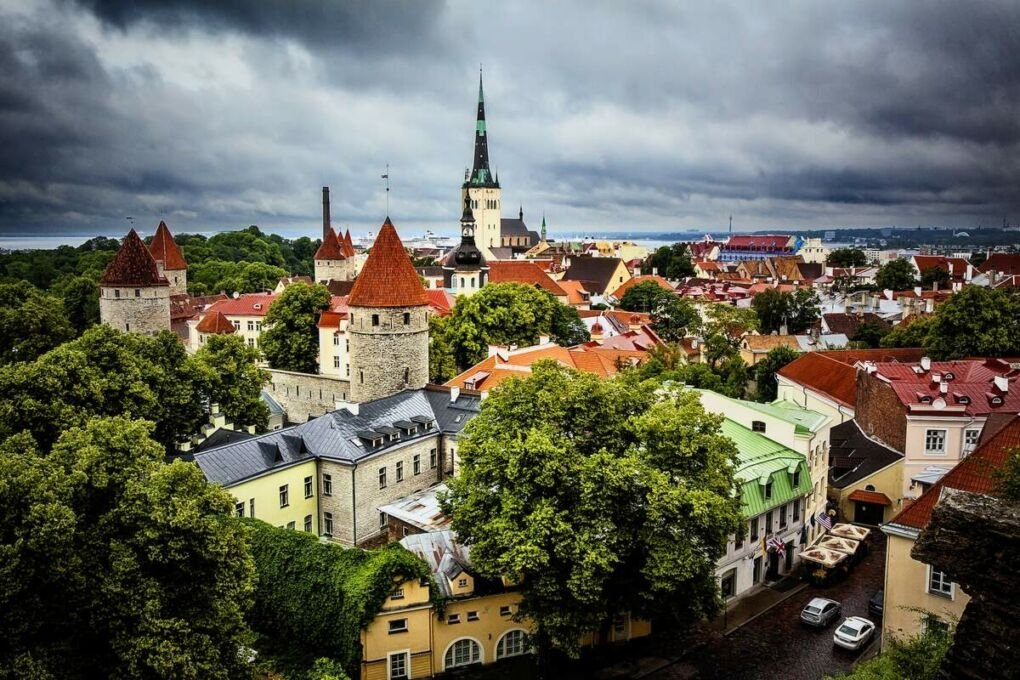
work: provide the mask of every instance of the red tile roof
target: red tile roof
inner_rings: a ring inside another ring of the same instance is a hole
[[[231,298],[216,303],[209,308],[210,311],[214,309],[228,316],[265,316],[271,304],[278,296],[270,293],[241,294],[236,298]]]
[[[949,273],[953,278],[960,279],[964,278],[970,266],[968,262],[962,258],[938,256],[926,256],[918,255],[913,258],[918,270],[922,273],[930,269],[940,269]]]
[[[171,321],[174,322],[184,321],[193,318],[198,314],[216,302],[228,299],[226,295],[221,293],[213,295],[193,297],[186,294],[176,294],[170,296],[171,316]]]
[[[341,260],[346,259],[343,242],[337,236],[332,227],[329,227],[320,246],[314,255],[314,259],[319,260]]]
[[[779,370],[778,375],[853,408],[856,404],[856,363],[862,361],[917,361],[924,355],[924,350],[917,348],[890,349],[827,351],[805,353]]]
[[[425,305],[429,303],[423,286],[391,221],[388,216],[375,240],[363,269],[356,279],[348,301],[350,307],[405,307]]]
[[[958,464],[909,506],[893,518],[890,523],[922,530],[930,523],[932,511],[942,496],[944,488],[986,494],[994,494],[997,486],[995,472],[1004,466],[1009,451],[1020,446],[1020,416],[1014,416],[1012,420],[992,437],[982,442],[974,452]]]
[[[590,295],[584,287],[583,283],[578,281],[557,281],[557,285],[567,293],[567,304],[572,305],[580,305],[590,302]]]
[[[150,255],[157,261],[162,261],[164,270],[182,270],[187,268],[187,264],[180,249],[174,240],[165,222],[161,221],[157,228],[153,239],[149,246]]]
[[[656,275],[643,275],[634,277],[625,282],[616,289],[612,294],[616,299],[622,299],[623,295],[633,286],[650,281],[655,283],[665,290],[671,292],[675,292],[673,287],[667,280],[660,276]]]
[[[102,277],[101,284],[109,286],[169,286],[168,280],[159,274],[156,262],[142,240],[132,227],[114,258],[106,268]]]
[[[875,375],[887,383],[899,399],[911,412],[949,409],[946,414],[956,409],[970,415],[985,415],[991,413],[1020,413],[1020,371],[1012,370],[1008,363],[994,359],[931,362],[929,370],[919,372],[920,366],[916,363],[878,363],[875,367]],[[995,378],[1005,379],[1007,389],[1003,392],[995,384]],[[940,398],[946,403],[937,405]],[[948,381],[946,375],[952,375]]]
[[[323,311],[320,314],[317,324],[317,328],[323,328],[338,329],[340,321],[348,317],[348,312]]]
[[[202,333],[215,334],[225,334],[234,333],[235,329],[233,325],[226,317],[223,313],[215,309],[211,309],[197,325],[196,330]]]
[[[352,257],[356,255],[349,229],[345,233],[342,239],[343,243],[343,250],[344,254],[348,257]]]
[[[428,300],[429,307],[439,316],[445,316],[450,313],[455,303],[455,298],[448,292],[442,289],[426,289],[425,293]]]
[[[791,240],[790,235],[734,235],[729,237],[728,241],[722,247],[726,250],[745,249],[762,250],[782,250],[787,248]]]
[[[519,283],[536,286],[558,297],[565,297],[569,294],[555,281],[546,274],[539,266],[532,262],[520,260],[508,260],[489,262],[489,283]]]
[[[1001,274],[1008,275],[1020,275],[1020,254],[992,253],[978,268],[979,272],[986,273],[993,270]]]
[[[892,502],[887,495],[883,493],[863,490],[864,489],[858,489],[849,494],[848,499],[853,502],[860,502],[876,504],[884,506],[891,506]]]

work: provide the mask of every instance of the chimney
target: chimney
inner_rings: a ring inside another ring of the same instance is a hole
[[[450,402],[453,403],[457,401],[460,395],[460,387],[450,387]]]
[[[922,370],[926,372],[930,370],[931,366],[931,359],[926,356],[921,358],[920,363]]]
[[[994,387],[999,391],[1004,393],[1008,393],[1008,379],[1004,376],[994,376],[993,381]]]
[[[359,403],[337,400],[335,403],[336,410],[341,410],[345,409],[349,411],[352,415],[359,415]]]
[[[329,190],[328,185],[327,186],[322,187],[322,202],[323,206],[322,211],[323,226],[322,229],[324,241],[327,237],[327,233],[331,225]]]

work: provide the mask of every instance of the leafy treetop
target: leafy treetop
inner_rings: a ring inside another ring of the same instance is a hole
[[[286,287],[281,295],[274,300],[265,317],[265,329],[261,337],[261,350],[272,368],[312,374],[317,372],[319,364],[319,341],[317,325],[320,313],[329,308],[331,297],[327,288],[320,284],[311,285],[295,284]]]

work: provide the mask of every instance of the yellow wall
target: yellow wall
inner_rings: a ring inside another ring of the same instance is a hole
[[[883,521],[887,522],[902,509],[901,496],[903,466],[902,459],[840,490],[838,503],[840,514],[844,521],[852,522],[854,517],[855,503],[849,500],[848,496],[855,490],[863,490],[870,485],[874,487],[874,491],[885,494],[894,503],[884,508]]]
[[[883,622],[883,648],[893,637],[904,639],[921,632],[921,624],[924,614],[914,610],[929,612],[948,622],[958,620],[970,598],[955,585],[952,599],[928,593],[928,566],[911,558],[910,551],[914,544],[914,540],[889,534],[887,546]]]
[[[302,531],[304,527],[304,518],[310,514],[312,518],[312,533],[318,535],[318,519],[317,502],[318,487],[315,460],[310,460],[304,463],[277,471],[227,488],[239,503],[244,502],[244,517],[250,517],[250,499],[255,498],[255,517],[275,526],[285,527],[292,521],[296,530]],[[288,506],[281,509],[279,501],[279,486],[288,485]],[[306,499],[304,495],[304,480],[307,476],[312,478],[312,496]]]

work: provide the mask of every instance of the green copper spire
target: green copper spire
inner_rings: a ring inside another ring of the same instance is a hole
[[[471,186],[480,187],[499,187],[498,179],[494,179],[490,169],[487,142],[487,135],[484,104],[484,94],[481,68],[479,78],[479,90],[477,110],[474,160],[473,167],[465,187]]]

